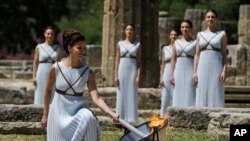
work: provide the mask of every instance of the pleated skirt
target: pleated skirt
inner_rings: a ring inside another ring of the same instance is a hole
[[[195,87],[192,83],[193,71],[193,59],[188,57],[178,57],[177,60],[175,67],[174,76],[175,83],[173,91],[173,106],[185,107],[188,106],[195,106]]]
[[[163,79],[164,83],[161,94],[161,102],[160,117],[162,117],[166,114],[168,106],[172,106],[172,101],[173,91],[173,87],[170,83],[170,75],[171,63],[167,63],[166,65],[165,63],[165,67],[163,75]]]
[[[97,119],[93,114],[87,107],[87,102],[83,97],[62,95],[55,93],[54,99],[50,107],[47,126],[47,140],[50,141],[99,141],[100,139],[100,134],[99,123]]]
[[[132,122],[136,122],[138,119],[138,95],[137,88],[135,80],[136,80],[137,70],[137,64],[136,59],[130,58],[121,58],[120,61],[119,69],[118,74],[119,84],[117,90],[117,91],[116,112],[121,116],[119,117],[125,120],[125,121]]]
[[[223,68],[223,61],[221,52],[211,50],[201,51],[197,70],[198,80],[198,84],[196,90],[197,95],[196,98],[196,106],[199,107],[224,107],[224,85],[220,82],[220,78]]]

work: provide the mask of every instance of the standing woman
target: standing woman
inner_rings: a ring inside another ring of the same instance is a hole
[[[217,29],[216,24],[217,16],[217,12],[213,10],[207,10],[205,13],[205,21],[207,25],[207,30],[197,33],[197,45],[196,50],[194,70],[193,79],[194,83],[197,83],[197,87],[196,92],[197,93],[196,100],[196,106],[200,107],[224,107],[224,82],[226,77],[227,57],[226,47],[227,45],[227,37],[225,31],[221,31]]]
[[[162,117],[166,114],[167,110],[168,107],[172,105],[172,85],[171,85],[169,80],[171,69],[171,63],[172,53],[172,49],[174,45],[174,43],[177,38],[177,33],[175,30],[171,30],[169,37],[170,41],[170,45],[166,46],[164,46],[162,50],[162,54],[161,73],[160,71],[161,77],[161,81],[160,83],[163,88],[162,89],[161,104],[160,117]]]
[[[95,104],[101,109],[113,117],[114,121],[118,122],[118,116],[110,109],[99,95],[97,89],[96,85],[95,78],[93,71],[89,69],[88,65],[82,63],[82,59],[86,52],[86,46],[85,37],[75,30],[66,30],[63,34],[63,46],[65,51],[68,56],[60,62],[57,62],[51,67],[45,91],[43,116],[41,122],[42,128],[47,128],[47,141],[99,141],[100,139],[99,122],[93,114],[88,108],[88,100],[83,96],[84,88],[86,84],[92,99]],[[54,98],[51,104],[50,103],[52,89],[55,83],[55,93]]]
[[[181,30],[182,36],[181,38],[176,40],[173,48],[172,49],[171,73],[170,80],[171,84],[174,85],[173,94],[173,106],[178,106],[182,107],[189,106],[194,106],[195,104],[195,88],[192,83],[193,65],[193,60],[195,53],[195,46],[196,42],[191,36],[192,22],[188,20],[183,20],[181,23]]]
[[[58,44],[54,44],[55,33],[54,29],[50,26],[49,26],[45,28],[44,32],[45,42],[37,45],[35,49],[34,59],[33,64],[33,84],[36,88],[34,98],[34,104],[37,105],[43,105],[44,91],[48,77],[50,68],[54,62],[58,60],[59,50],[60,52],[60,47]]]
[[[132,24],[130,24],[125,27],[125,40],[119,41],[117,46],[116,53],[115,74],[114,79],[115,77],[115,82],[118,87],[117,91],[116,112],[121,116],[119,117],[123,119],[126,121],[130,122],[134,122],[138,121],[138,93],[137,89],[139,85],[140,76],[141,64],[141,51],[140,42],[134,40],[134,36],[135,28]]]

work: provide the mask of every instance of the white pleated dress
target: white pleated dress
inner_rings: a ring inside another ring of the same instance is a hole
[[[38,45],[39,57],[39,62],[36,74],[37,84],[37,86],[35,90],[34,99],[34,104],[37,105],[43,105],[44,101],[44,90],[46,86],[47,81],[49,74],[50,68],[57,59],[58,57],[58,53],[60,49],[59,45],[56,45],[50,46],[44,43]],[[53,94],[52,93],[52,98],[53,98]],[[51,92],[53,93],[55,92]]]
[[[47,140],[50,141],[100,141],[100,136],[99,123],[96,118],[88,108],[88,102],[86,98],[82,96],[84,89],[86,83],[87,83],[89,72],[89,67],[86,65],[78,69],[75,69],[67,67],[61,62],[57,64],[61,67],[56,66],[56,80],[55,84],[56,88],[54,99],[50,105],[48,120],[47,129]],[[71,84],[73,89],[69,88]],[[64,76],[62,75],[61,71],[63,72]],[[70,84],[69,86],[68,81]]]
[[[172,99],[173,87],[170,83],[170,78],[171,64],[172,52],[172,48],[169,46],[165,46],[162,51],[164,52],[164,56],[165,66],[163,74],[163,78],[164,84],[162,89],[161,102],[160,117],[162,117],[166,114],[168,106],[172,106]]]
[[[138,93],[136,84],[135,79],[136,81],[137,71],[137,60],[136,60],[138,49],[140,45],[139,41],[133,44],[129,44],[123,41],[119,41],[118,44],[118,48],[116,48],[120,50],[120,61],[118,70],[118,74],[119,84],[117,90],[117,91],[116,112],[121,116],[119,117],[129,122],[134,122],[138,121]]]
[[[196,91],[197,96],[196,97],[196,106],[199,107],[224,107],[224,86],[220,81],[220,76],[222,72],[223,68],[223,59],[221,51],[221,46],[223,35],[225,35],[224,31],[213,32],[209,32],[203,31],[205,32],[200,32],[196,35],[199,39],[200,51],[201,49],[198,65],[197,71],[198,79],[198,83]]]
[[[193,84],[192,85],[193,67],[193,63],[194,59],[193,58],[195,54],[195,50],[196,42],[195,40],[185,41],[186,40],[177,39],[175,42],[176,53],[177,57],[176,62],[174,73],[174,77],[175,83],[173,91],[173,106],[183,107],[190,106],[195,106],[195,88]]]

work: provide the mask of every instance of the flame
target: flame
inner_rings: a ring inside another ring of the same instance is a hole
[[[149,126],[151,129],[151,133],[152,133],[155,127],[159,129],[162,128],[166,123],[167,125],[167,122],[169,118],[168,114],[167,116],[166,114],[163,118],[159,118],[159,114],[157,113],[153,113],[151,117],[150,118],[149,122]]]

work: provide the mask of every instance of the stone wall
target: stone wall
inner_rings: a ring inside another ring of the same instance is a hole
[[[183,108],[171,107],[167,110],[169,110],[169,114],[170,118],[169,123],[169,127],[172,129],[183,129],[188,130],[192,129],[197,130],[202,130],[206,131],[216,137],[218,141],[229,141],[229,137],[230,125],[250,124],[250,110],[248,109],[242,109],[236,108],[238,109],[230,108],[218,108],[220,109],[212,108],[193,108],[195,107]]]

